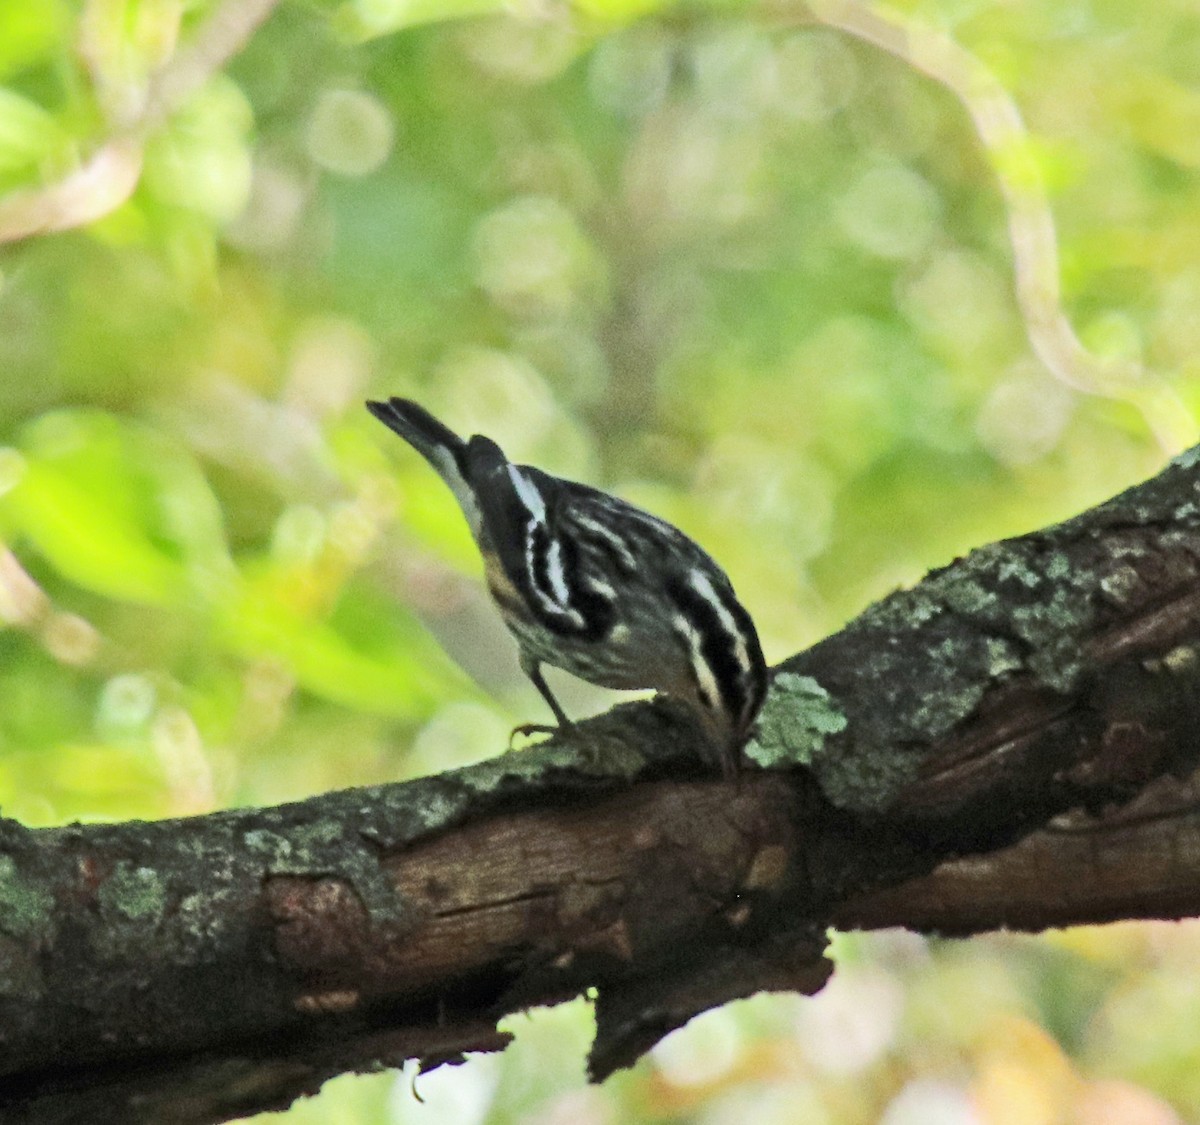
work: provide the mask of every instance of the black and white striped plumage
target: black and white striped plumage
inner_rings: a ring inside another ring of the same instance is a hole
[[[496,443],[478,434],[465,441],[415,403],[394,397],[387,402],[367,402],[369,411],[421,453],[454,492],[483,556],[488,586],[519,646],[521,665],[562,724],[570,723],[540,674],[544,662],[600,686],[628,689],[653,688],[693,705],[721,753],[724,772],[736,773],[742,749],[766,692],[767,672],[753,622],[736,597],[724,572],[698,545],[673,526],[613,496],[509,461]]]

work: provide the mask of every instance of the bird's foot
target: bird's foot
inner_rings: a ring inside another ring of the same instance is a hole
[[[510,734],[508,749],[513,751],[515,741],[518,736],[528,737],[535,734],[553,735],[559,733],[563,728],[558,725],[535,723],[524,723],[515,726]]]

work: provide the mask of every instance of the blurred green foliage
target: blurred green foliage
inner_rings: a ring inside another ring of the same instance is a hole
[[[1034,357],[1015,298],[1005,202],[964,107],[911,66],[812,18],[764,23],[750,7],[605,0],[505,14],[491,0],[359,0],[279,6],[238,56],[155,119],[165,82],[204,65],[187,51],[219,8],[210,0],[0,0],[0,227],[124,138],[143,161],[133,196],[74,229],[11,241],[0,262],[0,806],[30,823],[179,814],[430,772],[498,752],[513,721],[544,717],[476,580],[478,562],[452,501],[429,471],[360,409],[366,395],[411,394],[463,431],[487,430],[515,457],[610,488],[681,524],[726,565],[776,660],[830,632],[869,601],[977,544],[1067,516],[1150,473],[1165,459],[1138,394],[1105,398],[1057,379]],[[588,1010],[583,1002],[514,1022],[519,1041],[506,1055],[420,1078],[415,1102],[406,1076],[340,1080],[290,1114],[298,1121],[617,1122],[1160,1123],[1200,1119],[1193,928],[1126,926],[1036,941],[999,938],[943,947],[905,936],[839,938],[840,972],[821,998],[761,998],[702,1018],[600,1091],[581,1085]],[[1139,8],[1102,0],[908,0],[897,9],[914,38],[947,32],[992,68],[1021,108],[1031,137],[993,159],[1000,171],[1044,181],[1058,229],[1067,315],[1099,360],[1136,362],[1186,416],[1200,405],[1200,10],[1180,0]],[[103,165],[76,192],[97,200],[116,175]],[[599,708],[605,697],[578,689],[569,708]]]

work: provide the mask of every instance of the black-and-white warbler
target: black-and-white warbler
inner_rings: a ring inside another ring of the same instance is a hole
[[[509,461],[495,441],[478,434],[465,441],[412,401],[392,397],[388,402],[367,402],[371,413],[410,444],[431,464],[457,497],[484,560],[487,585],[518,645],[521,665],[562,726],[572,725],[542,677],[541,664],[551,664],[599,686],[626,689],[653,688],[693,706],[720,754],[724,774],[737,773],[743,747],[766,692],[767,672],[755,627],[723,571],[702,548],[672,525],[612,495]]]

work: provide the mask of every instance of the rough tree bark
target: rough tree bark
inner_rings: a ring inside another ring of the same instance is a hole
[[[427,1067],[505,1043],[494,1022],[503,1013],[595,989],[598,1027],[591,1072],[600,1079],[701,1010],[762,989],[818,990],[831,969],[822,954],[824,928],[900,926],[950,933],[1200,913],[1200,646],[1200,448],[1179,458],[1156,478],[1062,525],[984,548],[875,605],[845,629],[778,667],[752,755],[760,766],[728,785],[699,760],[689,719],[661,702],[623,705],[565,737],[467,769],[397,785],[334,793],[277,809],[233,811],[185,820],[34,830],[0,820],[0,1114],[6,1122],[208,1122],[283,1105],[337,1073],[419,1060]]]

